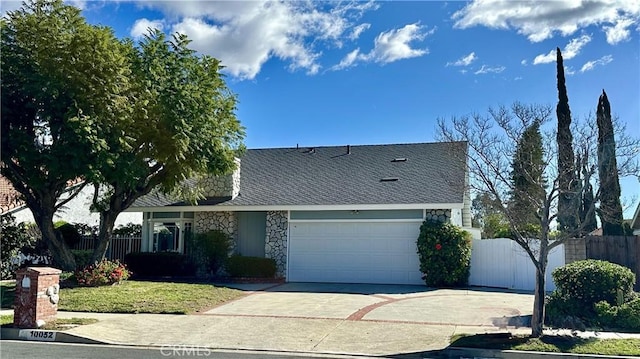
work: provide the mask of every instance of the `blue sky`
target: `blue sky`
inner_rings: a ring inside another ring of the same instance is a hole
[[[568,95],[573,116],[583,118],[595,110],[601,90],[606,89],[614,114],[627,124],[630,135],[640,138],[640,1],[523,1],[487,0],[462,2],[422,1],[355,2],[179,1],[74,1],[89,22],[112,27],[118,37],[138,38],[151,26],[167,32],[184,32],[193,40],[192,47],[198,51],[219,58],[226,67],[228,85],[239,97],[238,116],[247,131],[246,144],[249,148],[426,142],[435,141],[435,119],[486,111],[489,106],[509,105],[515,101],[555,105],[557,101],[555,55],[547,56],[557,47],[562,48],[566,66]],[[630,208],[624,212],[630,218],[639,200],[640,183],[637,178],[624,178],[623,196]],[[20,4],[3,1],[3,12]]]

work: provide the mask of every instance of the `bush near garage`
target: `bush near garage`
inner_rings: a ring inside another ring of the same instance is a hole
[[[582,326],[593,326],[599,324],[599,314],[604,315],[603,320],[608,323],[616,314],[618,309],[614,309],[634,300],[637,296],[633,289],[635,281],[635,275],[630,269],[620,265],[600,260],[590,259],[571,263],[553,270],[552,276],[556,285],[556,290],[547,298],[546,311],[548,324],[556,326],[567,326],[567,322],[578,323]],[[626,308],[621,313],[627,312]],[[595,306],[599,303],[599,309]]]
[[[471,234],[450,223],[430,220],[426,220],[422,225],[417,243],[421,271],[427,287],[458,287],[467,285],[470,272],[471,248]]]
[[[274,259],[247,256],[233,255],[226,260],[225,267],[225,271],[232,277],[244,277],[267,278],[273,278],[276,273],[276,263]]]
[[[133,252],[126,255],[124,261],[130,270],[132,271],[136,278],[145,277],[187,276],[195,276],[195,267],[186,255],[174,252]]]

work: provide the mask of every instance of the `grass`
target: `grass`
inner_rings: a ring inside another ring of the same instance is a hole
[[[98,322],[98,320],[94,318],[58,318],[58,319],[48,322],[42,327],[37,329],[48,330],[65,330],[81,325],[93,324]],[[0,315],[0,326],[5,327],[13,327],[13,314],[9,315]]]
[[[243,291],[221,287],[216,287],[210,284],[175,283],[169,282],[125,281],[118,285],[97,287],[86,287],[64,288],[60,289],[60,300],[58,310],[66,311],[116,313],[156,313],[185,314],[205,311],[219,304],[243,295]],[[2,308],[12,308],[15,283],[3,283],[1,287],[2,293]]]
[[[553,352],[581,354],[613,355],[640,356],[640,339],[611,339],[583,338],[572,336],[544,336],[540,338],[532,338],[528,336],[512,336],[507,333],[497,334],[457,335],[452,338],[450,346],[457,347],[482,348],[490,349]]]
[[[210,284],[201,284],[162,282],[126,281],[118,285],[98,287],[87,287],[65,288],[61,289],[60,297],[59,310],[87,312],[124,313],[157,313],[186,314],[204,311],[219,304],[243,295],[243,291],[221,287],[216,287]]]

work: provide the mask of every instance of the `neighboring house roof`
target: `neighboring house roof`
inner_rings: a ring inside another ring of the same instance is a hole
[[[3,214],[12,210],[20,207],[25,204],[19,199],[19,194],[12,185],[10,181],[5,177],[0,175],[0,213]]]
[[[0,175],[0,214],[4,214],[10,212],[16,212],[13,210],[18,210],[26,205],[24,201],[20,197],[20,193],[15,189],[10,181],[4,176]],[[83,182],[82,179],[78,178],[67,183],[67,191],[74,187]]]
[[[634,215],[631,221],[631,228],[634,229],[640,229],[640,202],[639,202],[634,214]]]
[[[250,149],[241,157],[240,174],[240,189],[238,197],[210,198],[197,203],[202,206],[296,206],[300,205],[407,204],[462,204],[464,195],[465,165],[459,160],[466,158],[467,144],[463,142],[430,143],[292,148]],[[186,202],[173,200],[159,193],[153,193],[139,199],[129,210],[135,211],[150,207],[179,206],[189,206]]]

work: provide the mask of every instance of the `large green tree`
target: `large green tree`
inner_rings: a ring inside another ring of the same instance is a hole
[[[87,24],[77,8],[65,5],[59,0],[40,0],[24,3],[21,9],[8,13],[1,21],[1,141],[2,173],[12,184],[33,214],[39,228],[58,265],[67,270],[75,269],[74,259],[61,236],[53,228],[53,214],[85,186],[77,186],[73,192],[66,192],[71,182],[96,177],[95,164],[108,149],[102,134],[110,131],[112,124],[117,123],[123,107],[128,101],[123,95],[128,86],[129,66],[122,50],[122,45],[108,28]]]
[[[514,221],[524,235],[538,236],[540,224],[540,215],[539,211],[543,206],[546,196],[544,171],[546,166],[544,162],[544,154],[539,120],[534,118],[532,123],[525,128],[517,143],[511,167],[511,179],[512,183],[509,204]]]
[[[603,231],[603,235],[624,235],[623,222],[623,216],[620,198],[621,191],[619,182],[618,171],[618,167],[616,157],[616,145],[611,115],[610,104],[604,90],[599,98],[596,115],[598,130],[598,144],[597,148],[598,160],[598,170],[600,182],[600,204],[598,212],[600,217]]]
[[[130,47],[131,80],[132,86],[130,96],[133,106],[122,122],[126,128],[115,128],[121,132],[111,132],[107,138],[110,149],[108,160],[99,162],[101,192],[96,195],[94,204],[101,216],[98,244],[94,251],[93,260],[99,260],[105,255],[117,216],[137,199],[156,188],[165,193],[174,192],[185,179],[207,175],[217,175],[232,171],[235,165],[234,157],[243,147],[242,142],[244,131],[235,115],[237,98],[226,86],[219,61],[209,56],[199,56],[187,47],[189,42],[185,35],[176,35],[169,41],[161,31],[152,31],[135,47]]]
[[[562,55],[560,49],[557,47],[557,78],[558,100],[556,109],[557,121],[557,130],[556,137],[558,154],[557,159],[558,181],[559,192],[558,197],[558,222],[560,231],[571,232],[578,228],[579,222],[579,208],[578,181],[576,177],[575,160],[573,146],[573,137],[571,131],[571,114],[565,81],[564,68]]]

